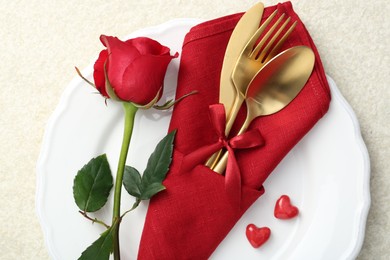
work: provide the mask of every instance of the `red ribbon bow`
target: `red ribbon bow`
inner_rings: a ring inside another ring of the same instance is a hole
[[[196,165],[203,164],[210,156],[224,147],[226,148],[229,154],[225,175],[225,188],[229,198],[233,204],[240,208],[241,194],[241,174],[234,153],[234,149],[247,149],[264,145],[264,140],[259,130],[257,129],[253,129],[242,134],[234,137],[229,140],[225,135],[226,116],[224,106],[220,104],[209,105],[209,114],[212,125],[216,133],[219,138],[217,142],[209,145],[204,146],[185,156],[182,165],[182,171],[187,172],[193,169]]]

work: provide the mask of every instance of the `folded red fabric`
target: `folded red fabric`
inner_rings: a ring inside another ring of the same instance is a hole
[[[177,129],[172,166],[164,183],[166,190],[153,197],[149,206],[138,254],[138,259],[207,259],[243,214],[264,191],[262,184],[282,159],[328,110],[330,99],[330,92],[318,52],[305,26],[294,11],[290,1],[264,9],[263,20],[267,18],[274,10],[278,9],[278,16],[285,13],[298,23],[294,31],[284,45],[284,49],[299,45],[305,45],[312,48],[316,57],[315,68],[309,80],[302,91],[285,109],[273,115],[261,117],[253,121],[249,129],[257,129],[261,134],[264,143],[248,149],[241,149],[234,152],[241,176],[241,192],[239,209],[230,203],[225,183],[225,176],[217,174],[202,164],[190,168],[183,167],[183,159],[196,150],[219,142],[220,137],[212,126],[210,119],[210,106],[219,102],[219,88],[220,74],[225,50],[231,34],[242,13],[224,17],[200,24],[192,28],[185,38],[182,50],[178,81],[177,96],[181,96],[195,90],[199,93],[188,97],[175,106],[169,130]],[[242,121],[245,116],[245,108],[239,113],[237,121]]]

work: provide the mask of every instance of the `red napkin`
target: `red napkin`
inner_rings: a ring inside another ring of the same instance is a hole
[[[217,145],[227,145],[229,140],[221,138],[218,134],[213,123],[209,118],[215,118],[215,113],[210,115],[211,111],[209,106],[218,103],[220,74],[226,46],[233,29],[242,14],[231,15],[203,23],[192,28],[185,38],[182,50],[177,92],[178,97],[197,89],[199,93],[186,98],[175,106],[169,130],[177,129],[172,166],[164,183],[166,190],[153,197],[149,206],[138,255],[138,259],[207,259],[251,204],[263,194],[264,190],[262,184],[282,159],[328,110],[330,99],[329,89],[319,55],[311,38],[303,24],[293,10],[290,1],[264,9],[263,21],[277,8],[279,17],[283,12],[299,23],[285,44],[283,49],[303,44],[312,48],[316,56],[315,68],[308,82],[298,96],[285,109],[273,115],[261,117],[252,122],[250,129],[260,132],[263,142],[255,147],[235,150],[234,154],[238,165],[241,182],[240,207],[232,203],[226,188],[225,176],[217,174],[206,167],[202,163],[193,167],[183,167],[183,160],[197,149]],[[245,116],[245,108],[239,113],[238,120],[242,121]]]

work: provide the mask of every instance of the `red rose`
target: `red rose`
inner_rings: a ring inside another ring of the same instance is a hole
[[[170,49],[154,40],[145,37],[141,37],[128,40],[124,42],[115,37],[101,35],[100,40],[107,49],[101,51],[97,60],[94,65],[94,71],[93,75],[96,87],[101,94],[109,99],[115,96],[123,101],[132,102],[139,105],[145,105],[150,103],[157,95],[162,88],[164,79],[168,65],[172,59],[178,57],[177,53],[173,56],[170,55]],[[106,69],[108,82],[108,87],[106,83],[104,68]],[[112,88],[114,95],[109,89]]]

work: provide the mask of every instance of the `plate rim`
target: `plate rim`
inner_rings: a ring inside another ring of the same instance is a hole
[[[360,216],[358,231],[358,235],[356,238],[355,246],[352,250],[350,257],[350,259],[355,259],[359,254],[362,248],[364,241],[366,229],[366,225],[369,212],[371,204],[370,183],[371,172],[370,159],[367,147],[364,141],[361,131],[360,125],[356,115],[351,106],[347,101],[340,91],[332,77],[326,74],[327,79],[330,84],[329,85],[333,92],[332,98],[337,98],[339,102],[347,113],[352,122],[354,130],[354,135],[356,143],[363,158],[363,178],[364,176],[362,194],[363,199],[359,216]]]

